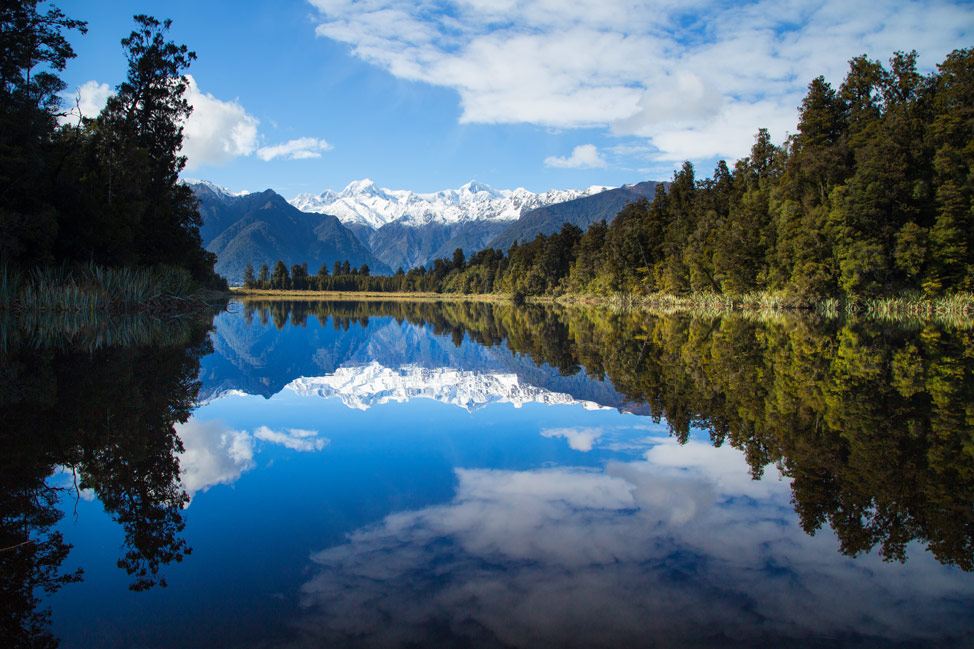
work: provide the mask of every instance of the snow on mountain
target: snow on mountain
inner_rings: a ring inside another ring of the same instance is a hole
[[[204,188],[210,192],[216,197],[225,201],[230,198],[245,196],[251,193],[247,191],[233,192],[228,189],[209,181],[199,179],[185,178],[180,181],[189,186],[197,189]]]
[[[414,398],[427,398],[461,407],[471,412],[492,403],[512,403],[516,408],[528,403],[559,404],[579,404],[591,410],[604,408],[597,403],[578,400],[568,394],[558,393],[526,384],[520,380],[516,374],[496,372],[490,373],[467,371],[447,367],[432,369],[410,364],[394,369],[375,362],[364,365],[341,367],[332,374],[321,377],[307,377],[296,379],[285,387],[302,396],[339,397],[347,407],[363,410],[373,406],[393,402],[404,402]]]
[[[598,193],[610,188],[595,185],[584,190],[556,190],[535,194],[523,188],[512,190],[496,190],[484,184],[472,181],[455,190],[451,189],[428,194],[420,194],[405,190],[391,190],[377,187],[373,181],[365,179],[353,182],[340,192],[328,190],[320,194],[300,194],[289,202],[303,212],[335,214],[345,225],[363,225],[376,230],[387,224],[397,221],[407,226],[420,227],[434,222],[450,225],[471,221],[493,220],[500,221],[513,221],[529,210]]]

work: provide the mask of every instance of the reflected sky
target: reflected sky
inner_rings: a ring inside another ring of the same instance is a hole
[[[522,471],[457,469],[457,495],[447,504],[390,515],[380,523],[355,531],[347,542],[312,555],[318,573],[302,588],[303,629],[331,643],[367,638],[363,645],[390,646],[468,641],[475,646],[640,646],[652,639],[664,646],[760,645],[794,639],[932,642],[947,633],[969,630],[970,580],[937,566],[925,556],[904,566],[889,566],[871,556],[857,562],[837,554],[830,535],[806,536],[795,524],[786,486],[766,479],[755,486],[743,485],[734,477],[747,471],[740,454],[692,442],[681,449],[661,439],[640,462],[608,462],[601,471],[562,467]]]
[[[76,548],[70,560],[86,567],[86,580],[53,596],[55,631],[64,647],[179,646],[221,647],[396,646],[575,647],[947,646],[974,646],[974,580],[969,574],[939,563],[919,544],[910,545],[907,563],[884,562],[874,553],[849,558],[829,528],[809,536],[799,527],[789,480],[771,466],[755,481],[742,453],[728,445],[714,447],[699,429],[682,445],[669,435],[666,423],[618,410],[622,402],[612,387],[582,375],[569,377],[500,346],[485,348],[465,339],[461,345],[420,325],[378,317],[344,330],[313,320],[279,330],[231,312],[218,318],[213,356],[203,360],[204,404],[177,430],[184,446],[180,458],[183,486],[189,495],[186,535],[194,553],[167,571],[168,588],[130,594],[116,568],[117,535],[96,502],[82,501],[61,526]]]

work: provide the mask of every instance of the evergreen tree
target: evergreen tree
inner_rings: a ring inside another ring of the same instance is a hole
[[[288,290],[291,286],[290,278],[287,267],[282,260],[278,260],[276,263],[271,276],[270,285],[272,289],[279,290]]]
[[[70,30],[87,31],[86,22],[67,18],[56,6],[43,11],[38,6],[47,3],[42,0],[5,1],[0,8],[0,152],[0,259],[8,263],[23,265],[52,262],[59,216],[52,202],[53,190],[47,170],[57,115],[61,109],[59,93],[67,87],[58,75],[75,54],[63,33]]]
[[[252,264],[248,261],[246,264],[243,277],[244,284],[244,288],[251,289],[255,288],[256,283],[256,279],[254,274],[254,270]]]

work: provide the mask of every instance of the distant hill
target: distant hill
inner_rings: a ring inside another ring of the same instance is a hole
[[[366,263],[375,274],[390,273],[389,267],[377,259],[359,239],[334,216],[325,214],[310,214],[302,212],[271,190],[251,194],[235,195],[209,183],[188,182],[200,202],[199,210],[203,221],[201,229],[204,247],[217,255],[216,271],[233,283],[241,283],[247,262],[252,263],[256,271],[263,262],[272,267],[277,260],[282,260],[289,266],[307,261],[310,273],[315,274],[323,262],[331,267],[335,261],[348,260],[355,267]]]
[[[567,222],[586,230],[590,225],[604,219],[609,223],[626,204],[644,197],[651,199],[654,195],[657,182],[648,181],[614,189],[534,209],[526,213],[489,241],[485,247],[495,248],[506,252],[515,241],[522,242],[532,240],[538,233],[547,235],[558,231]]]

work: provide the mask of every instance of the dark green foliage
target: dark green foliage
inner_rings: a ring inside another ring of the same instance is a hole
[[[181,486],[178,455],[183,450],[175,426],[187,420],[198,395],[199,358],[212,351],[207,340],[209,323],[183,318],[167,321],[147,338],[135,333],[139,345],[105,344],[102,332],[92,339],[71,344],[44,336],[0,350],[0,464],[0,600],[4,601],[0,629],[3,647],[56,647],[57,639],[48,631],[49,613],[44,602],[63,585],[82,579],[82,570],[64,564],[71,548],[56,527],[65,507],[77,497],[75,489],[59,487],[50,477],[69,467],[79,487],[93,489],[108,514],[124,533],[118,564],[129,576],[132,591],[165,584],[165,566],[180,562],[191,550],[183,534],[188,497]]]
[[[25,268],[63,263],[124,267],[177,266],[190,271],[198,285],[220,288],[226,284],[213,273],[215,257],[202,248],[199,232],[200,221],[192,191],[177,182],[186,160],[179,153],[182,143],[182,124],[191,110],[184,96],[188,83],[184,73],[195,56],[186,47],[165,40],[170,23],[142,15],[135,16],[135,30],[121,42],[128,64],[127,75],[99,116],[87,116],[75,125],[56,125],[61,110],[58,95],[65,85],[57,76],[74,54],[63,33],[70,30],[86,31],[84,22],[67,18],[56,8],[40,11],[37,0],[4,3],[0,13],[0,257],[8,266]]]
[[[248,261],[245,267],[244,272],[243,279],[245,288],[252,289],[257,286],[257,281],[254,272],[253,265]]]

